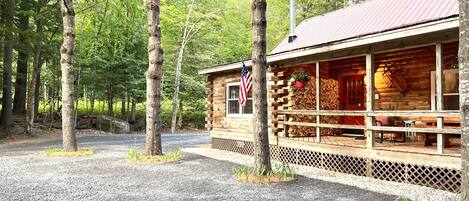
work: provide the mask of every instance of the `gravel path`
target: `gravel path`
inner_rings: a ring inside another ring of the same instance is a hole
[[[41,141],[23,144],[0,144],[0,200],[172,200],[343,200],[393,200],[397,195],[381,193],[335,182],[301,176],[295,182],[287,184],[261,185],[242,184],[233,180],[231,170],[236,164],[231,162],[213,159],[196,154],[184,152],[182,160],[174,164],[154,165],[135,165],[127,163],[125,159],[126,153],[129,147],[144,148],[144,135],[108,135],[104,136],[83,136],[78,139],[80,147],[93,147],[97,153],[93,156],[77,158],[55,158],[45,157],[43,151],[47,148],[53,146],[60,146],[61,140]],[[206,144],[210,142],[210,137],[206,134],[187,134],[183,135],[163,135],[164,150],[180,148],[194,152],[197,144]]]

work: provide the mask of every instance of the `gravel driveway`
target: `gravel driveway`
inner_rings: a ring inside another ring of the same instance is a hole
[[[77,158],[52,158],[44,156],[44,149],[53,146],[60,146],[61,140],[53,140],[21,144],[0,144],[0,200],[171,200],[339,200],[343,201],[348,200],[393,200],[397,196],[377,193],[346,185],[307,178],[300,176],[295,182],[287,184],[265,185],[255,185],[239,183],[233,180],[231,169],[235,164],[184,152],[182,158],[178,163],[159,165],[135,165],[127,163],[125,159],[127,150],[131,147],[144,148],[144,135],[106,135],[104,136],[83,136],[78,139],[79,147],[93,147],[97,153],[93,156]],[[200,144],[206,144],[210,142],[209,134],[163,135],[164,150],[196,146]]]

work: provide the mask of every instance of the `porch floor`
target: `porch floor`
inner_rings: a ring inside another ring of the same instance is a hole
[[[375,149],[372,150],[366,149],[366,140],[356,139],[354,137],[336,136],[322,136],[322,143],[315,143],[315,137],[306,137],[280,138],[279,143],[289,147],[296,147],[309,150],[327,153],[346,155],[367,158],[371,158],[413,164],[427,165],[432,166],[449,168],[461,170],[460,147],[453,142],[451,147],[444,149],[444,155],[438,154],[435,146],[424,146],[422,142],[399,142],[385,141],[382,143],[375,142]]]

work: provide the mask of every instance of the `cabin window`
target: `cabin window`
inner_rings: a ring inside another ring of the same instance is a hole
[[[444,87],[443,94],[443,109],[446,110],[459,110],[459,76],[458,69],[448,69],[443,71],[444,76],[443,77],[443,89]],[[436,80],[435,71],[432,71],[431,74],[431,94],[432,98],[431,102],[432,110],[436,110]]]
[[[238,83],[229,83],[231,84],[227,84],[226,97],[227,97],[226,102],[227,112],[227,116],[232,116],[251,115],[253,112],[253,105],[251,89],[250,92],[249,90],[247,102],[245,107],[239,104],[238,97],[239,99],[239,94],[240,84]]]

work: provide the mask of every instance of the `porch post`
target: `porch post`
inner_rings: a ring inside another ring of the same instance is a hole
[[[444,73],[443,75],[442,53],[442,44],[437,42],[436,47],[436,77],[435,75],[436,81],[436,109],[438,112],[442,112],[444,110],[443,105],[444,107],[444,100],[443,95],[444,83],[443,79]],[[440,155],[444,153],[444,135],[438,132],[437,137],[437,151]],[[444,118],[442,117],[437,117],[437,128],[439,129],[443,129],[444,125]]]
[[[374,103],[374,99],[375,77],[374,75],[375,71],[375,67],[374,54],[370,52],[366,56],[366,74],[365,78],[366,78],[365,82],[366,86],[366,111],[367,113],[371,113],[375,110],[373,109]],[[374,116],[370,116],[366,115],[366,129],[365,129],[367,141],[367,149],[373,149],[374,145],[374,133],[375,132],[370,129],[374,124],[375,119]]]
[[[316,111],[319,112],[320,110],[320,93],[321,85],[320,78],[321,80],[320,73],[320,61],[316,62]],[[316,140],[319,144],[321,141],[320,127],[316,127]],[[320,114],[316,115],[316,123],[319,124],[320,122]]]

